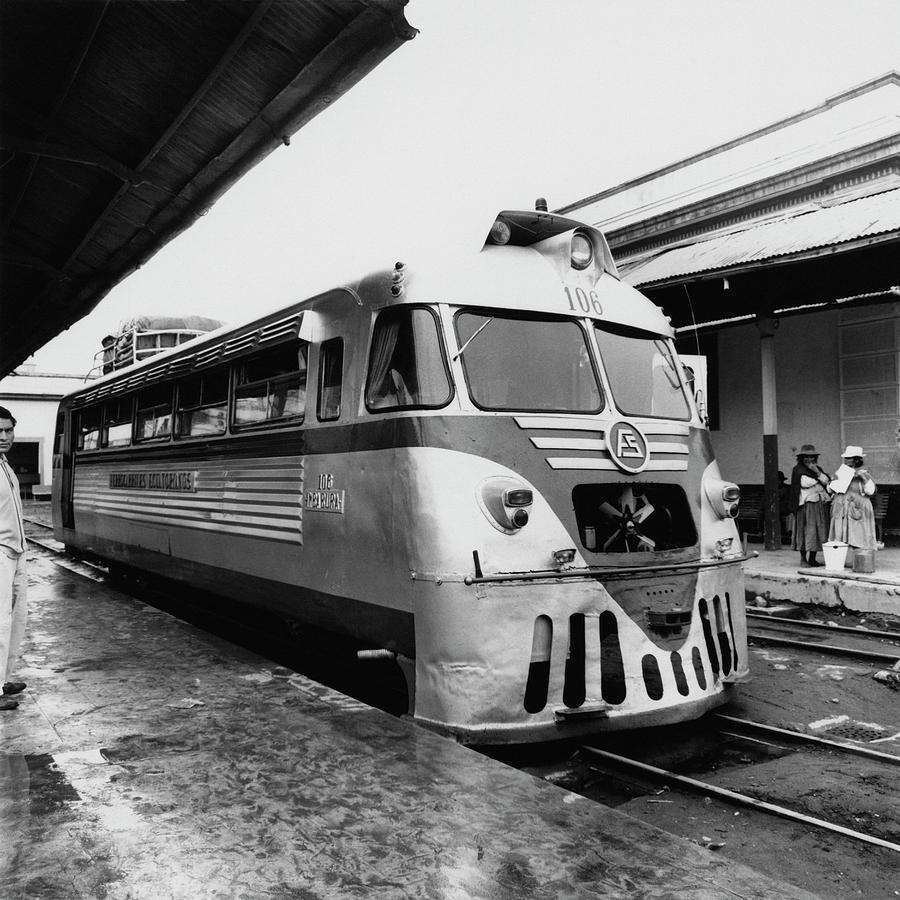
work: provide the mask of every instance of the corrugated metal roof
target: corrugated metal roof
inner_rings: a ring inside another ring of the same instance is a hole
[[[900,188],[882,193],[760,224],[743,230],[659,252],[652,258],[621,262],[620,268],[626,281],[636,286],[659,285],[666,282],[683,280],[699,273],[737,270],[779,257],[789,257],[829,248],[839,251],[842,245],[855,244],[868,238],[900,238]]]

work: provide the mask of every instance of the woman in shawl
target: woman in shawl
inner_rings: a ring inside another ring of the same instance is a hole
[[[818,465],[818,452],[812,444],[804,444],[797,455],[797,462],[792,471],[790,494],[791,500],[790,506],[795,515],[795,522],[792,535],[792,549],[799,550],[802,566],[820,567],[824,564],[817,561],[817,554],[828,537],[829,522],[826,507],[829,497],[828,492],[829,476]]]
[[[832,506],[829,539],[844,542],[856,549],[876,549],[876,534],[873,508],[870,498],[876,491],[876,485],[864,467],[864,453],[862,447],[850,445],[846,448],[843,455],[844,465],[854,470],[845,491],[841,492],[844,481],[841,477],[841,470],[836,475],[836,481],[832,483],[832,488],[835,492]]]

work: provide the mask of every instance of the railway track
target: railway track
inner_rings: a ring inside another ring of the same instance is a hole
[[[702,778],[691,777],[634,757],[640,753],[629,755],[583,744],[577,749],[589,770],[606,778],[626,777],[647,783],[655,788],[662,784],[669,789],[703,797],[795,822],[808,827],[838,835],[856,842],[900,853],[900,843],[839,824],[791,807],[770,796],[762,798],[720,786]],[[723,738],[766,744],[779,754],[787,755],[804,749],[863,757],[887,771],[900,768],[900,756],[858,745],[722,714],[712,714],[704,722]]]
[[[870,880],[855,874],[855,885],[891,882],[893,873],[900,871],[900,836],[891,800],[900,791],[900,748],[893,754],[861,744],[775,726],[719,713],[677,726],[665,726],[649,734],[614,734],[570,749],[569,753],[550,756],[538,752],[521,762],[500,756],[506,762],[597,803],[619,809],[657,827],[765,871],[778,872],[789,880],[794,860],[804,859],[803,865],[838,865],[845,871],[869,872]],[[860,896],[892,896],[875,891]]]
[[[748,610],[748,639],[758,644],[768,644],[855,658],[876,663],[896,663],[900,657],[900,633],[874,630],[769,616]]]
[[[627,772],[709,797],[731,804],[753,809],[760,812],[840,835],[849,839],[900,853],[900,844],[798,811],[770,800],[763,800],[745,793],[724,788],[708,781],[690,777],[628,757],[586,745],[579,748],[580,753],[590,760],[598,760],[605,765],[599,767],[588,762],[589,769],[607,776],[614,775],[615,770]],[[882,762],[889,765],[900,765],[900,758],[881,753]],[[831,745],[831,749],[846,751],[846,746],[836,742],[825,742]],[[743,721],[743,726],[758,728],[760,724]],[[792,732],[791,737],[801,739],[807,736]],[[784,736],[786,730],[778,729]]]

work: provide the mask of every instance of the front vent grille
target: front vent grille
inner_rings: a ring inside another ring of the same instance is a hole
[[[673,681],[679,698],[689,697],[693,688],[705,693],[711,681],[714,686],[738,666],[728,593],[722,599],[717,594],[711,601],[701,598],[697,605],[702,628],[702,643],[687,645],[663,655],[646,651],[650,638],[635,652],[640,654],[633,659],[625,658],[617,615],[608,609],[596,618],[574,613],[564,623],[568,630],[562,685],[551,685],[554,622],[548,615],[537,616],[534,623],[531,660],[525,681],[523,707],[530,714],[540,713],[555,698],[560,698],[565,709],[572,710],[601,701],[610,707],[619,707],[630,701],[636,711],[665,699]],[[655,628],[690,628],[691,609],[654,614]],[[588,668],[589,645],[595,647],[599,642],[599,672]],[[644,690],[635,695],[635,685],[642,685]],[[598,628],[596,636],[589,633],[592,628]]]

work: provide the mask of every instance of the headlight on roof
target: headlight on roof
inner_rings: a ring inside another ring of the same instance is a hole
[[[492,242],[499,245],[504,245],[509,242],[511,235],[511,229],[509,225],[501,219],[496,219],[491,228],[489,237]]]
[[[594,251],[593,244],[589,236],[583,232],[577,231],[572,235],[570,254],[572,268],[579,270],[587,269],[591,264],[594,256]]]

